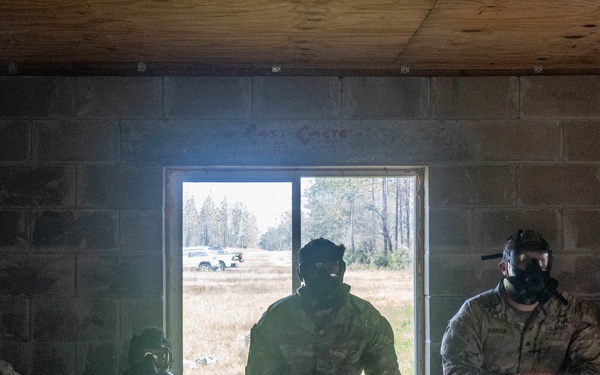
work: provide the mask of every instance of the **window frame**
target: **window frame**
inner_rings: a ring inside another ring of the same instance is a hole
[[[294,267],[297,262],[297,253],[301,246],[301,178],[309,177],[415,177],[415,219],[413,226],[415,237],[414,260],[414,341],[415,345],[414,362],[415,374],[425,374],[426,361],[426,308],[425,303],[426,293],[425,276],[426,246],[426,218],[427,202],[426,181],[427,171],[425,167],[381,166],[370,166],[366,167],[168,167],[164,168],[163,231],[163,271],[164,279],[163,328],[173,344],[174,365],[172,372],[183,374],[183,347],[182,238],[182,220],[183,184],[187,182],[290,182],[292,186],[292,267],[290,271],[292,282],[291,288],[292,292],[300,286]]]

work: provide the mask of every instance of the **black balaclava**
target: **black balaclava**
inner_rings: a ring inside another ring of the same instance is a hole
[[[172,375],[169,371],[173,363],[172,348],[170,341],[165,336],[162,330],[154,327],[150,327],[143,330],[139,336],[133,336],[131,340],[128,354],[129,370],[128,374],[135,375]]]
[[[344,245],[336,245],[332,242],[322,238],[310,241],[299,251],[299,275],[305,286],[304,292],[307,292],[315,298],[321,306],[326,306],[328,302],[332,300],[341,288],[346,267],[343,257],[345,249]]]
[[[532,230],[520,230],[507,239],[504,249],[504,261],[511,265],[510,270],[510,274],[505,278],[504,285],[506,291],[515,302],[525,305],[531,305],[538,302],[544,303],[550,299],[555,293],[559,281],[549,277],[552,264],[552,254],[546,241],[536,232]],[[538,252],[547,254],[547,261],[543,270],[538,261],[531,261],[528,266],[523,269],[515,266],[517,259],[524,252]]]

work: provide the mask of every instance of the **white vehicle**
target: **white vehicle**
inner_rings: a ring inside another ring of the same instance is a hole
[[[184,248],[182,254],[182,263],[184,269],[189,268],[201,271],[202,272],[208,272],[220,269],[220,265],[219,261],[215,255],[207,251],[205,247],[190,247],[188,248]]]
[[[238,267],[240,262],[236,254],[227,251],[220,247],[211,247],[207,250],[216,257],[219,261],[221,271],[222,270],[226,270],[224,269],[234,267],[232,268]]]

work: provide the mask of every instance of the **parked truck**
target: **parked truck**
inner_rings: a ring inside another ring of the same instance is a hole
[[[215,271],[220,269],[220,263],[217,257],[205,247],[187,247],[183,249],[182,256],[182,263],[184,270],[185,268],[198,270],[202,272],[206,272]]]
[[[221,270],[226,270],[224,269],[234,267],[232,268],[238,267],[239,263],[243,262],[243,252],[230,252],[226,250],[219,246],[212,246],[207,249],[216,256],[219,260]]]

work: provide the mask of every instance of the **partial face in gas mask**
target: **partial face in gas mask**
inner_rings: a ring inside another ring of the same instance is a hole
[[[502,262],[506,263],[504,273],[506,277],[504,284],[506,291],[515,302],[525,305],[531,305],[538,302],[543,303],[547,301],[553,296],[558,284],[557,280],[550,278],[550,271],[552,264],[552,254],[550,250],[510,250],[510,256]]]
[[[299,265],[297,271],[300,279],[309,290],[318,290],[317,296],[320,297],[330,295],[334,292],[342,285],[344,273],[346,268],[343,259],[345,248],[343,245],[337,245],[330,241],[322,238],[312,240],[303,247],[299,252]]]
[[[132,337],[129,350],[128,357],[130,370],[127,374],[136,375],[171,375],[169,371],[173,363],[173,358],[171,350],[171,344],[160,329],[154,327],[150,327],[143,330],[142,335]]]
[[[148,348],[139,353],[140,355],[136,364],[136,375],[170,375],[169,370],[173,361],[171,352],[169,348]]]
[[[299,274],[306,286],[311,287],[316,287],[324,291],[324,292],[336,290],[343,282],[343,278],[345,270],[345,263],[343,260],[323,259],[315,261],[302,262],[299,267]]]

